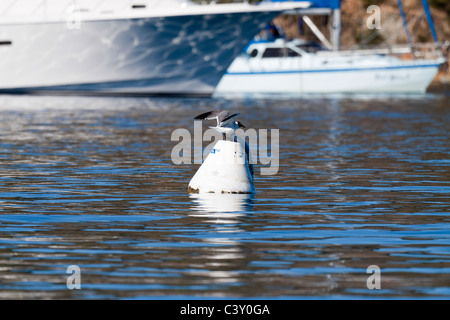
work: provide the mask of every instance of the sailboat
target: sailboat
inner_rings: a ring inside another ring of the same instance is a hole
[[[431,57],[425,57],[420,51],[418,46],[398,46],[387,48],[348,50],[340,50],[340,0],[313,0],[310,8],[298,10],[294,13],[301,15],[306,23],[322,42],[321,44],[306,42],[299,39],[287,40],[280,38],[272,40],[262,39],[253,40],[233,62],[215,90],[215,96],[226,96],[232,94],[286,94],[331,93],[423,93],[434,79],[445,59],[442,55],[426,0],[423,1],[435,42],[431,46],[434,50],[426,52]],[[308,16],[310,14],[329,14],[333,22],[330,41],[323,35]],[[411,54],[415,59],[403,60],[399,55]],[[403,9],[399,0],[399,9]]]

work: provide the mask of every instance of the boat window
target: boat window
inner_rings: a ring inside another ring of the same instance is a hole
[[[264,51],[263,56],[263,58],[267,58],[286,57],[298,57],[302,55],[295,51],[290,48],[268,48]]]
[[[3,45],[12,45],[12,41],[4,41],[0,40],[0,46]]]
[[[146,8],[146,5],[140,4],[139,4],[132,5],[132,8],[135,9],[142,9]]]
[[[301,55],[301,54],[289,48],[288,47],[288,51],[287,53],[288,57],[300,57]]]
[[[269,58],[282,57],[284,56],[283,52],[283,48],[267,48],[264,52],[262,57],[265,58]]]
[[[256,57],[258,54],[258,50],[257,49],[253,49],[250,53],[251,58],[252,57]]]
[[[297,45],[298,48],[306,52],[313,53],[317,52],[318,51],[323,49],[318,45],[316,44],[303,44],[301,45]]]

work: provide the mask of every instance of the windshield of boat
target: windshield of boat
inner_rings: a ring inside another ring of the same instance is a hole
[[[307,43],[305,44],[300,44],[296,45],[296,47],[306,52],[310,53],[314,53],[318,51],[321,51],[326,50],[319,45],[320,44],[314,43]]]
[[[302,55],[301,53],[288,47],[269,47],[264,50],[264,51],[262,55],[262,58],[270,58],[289,57],[301,57]]]

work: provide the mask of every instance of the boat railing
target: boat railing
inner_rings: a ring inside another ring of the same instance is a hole
[[[51,16],[56,17],[66,16],[75,10],[86,13],[102,13],[121,12],[129,10],[150,8],[164,4],[164,0],[155,0],[151,1],[139,0],[92,0],[88,2],[75,0],[36,0],[32,1],[26,0],[0,0],[0,18],[12,18],[24,16],[31,16],[38,17],[45,20]],[[190,0],[197,4],[204,5],[212,5],[226,3],[238,3],[257,4],[260,0]],[[83,7],[80,6],[82,3]]]
[[[229,3],[256,3],[261,2],[258,0],[220,0],[208,0],[210,1],[203,0],[199,0],[195,1],[195,0],[192,2],[203,4],[212,4]]]
[[[341,56],[364,55],[372,55],[377,54],[382,55],[403,56],[408,57],[411,59],[433,59],[444,58],[448,61],[449,41],[444,42],[434,43],[420,43],[412,45],[397,45],[382,47],[349,48],[336,51],[329,50],[318,51],[317,54],[324,56]]]
[[[446,59],[448,62],[449,55],[450,41],[443,41],[445,42],[431,43],[422,43],[413,45],[414,50],[413,52],[416,58],[420,58],[427,59],[437,58],[441,57]]]
[[[111,4],[108,5],[107,0],[96,0],[90,2],[88,8],[81,8],[78,0],[67,0],[63,1],[59,0],[36,0],[32,2],[20,0],[0,0],[0,17],[11,18],[23,16],[32,16],[41,18],[45,20],[51,16],[56,17],[65,16],[75,11],[86,12],[100,12],[107,6],[111,6]],[[128,0],[123,2],[117,1],[113,5],[120,5],[116,8],[119,10],[122,9],[126,6],[130,7],[132,2]]]

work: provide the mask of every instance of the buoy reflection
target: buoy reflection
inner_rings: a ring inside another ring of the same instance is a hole
[[[252,210],[254,194],[229,194],[207,193],[200,193],[198,194],[191,194],[189,195],[195,205],[193,209],[206,213],[238,213]]]

